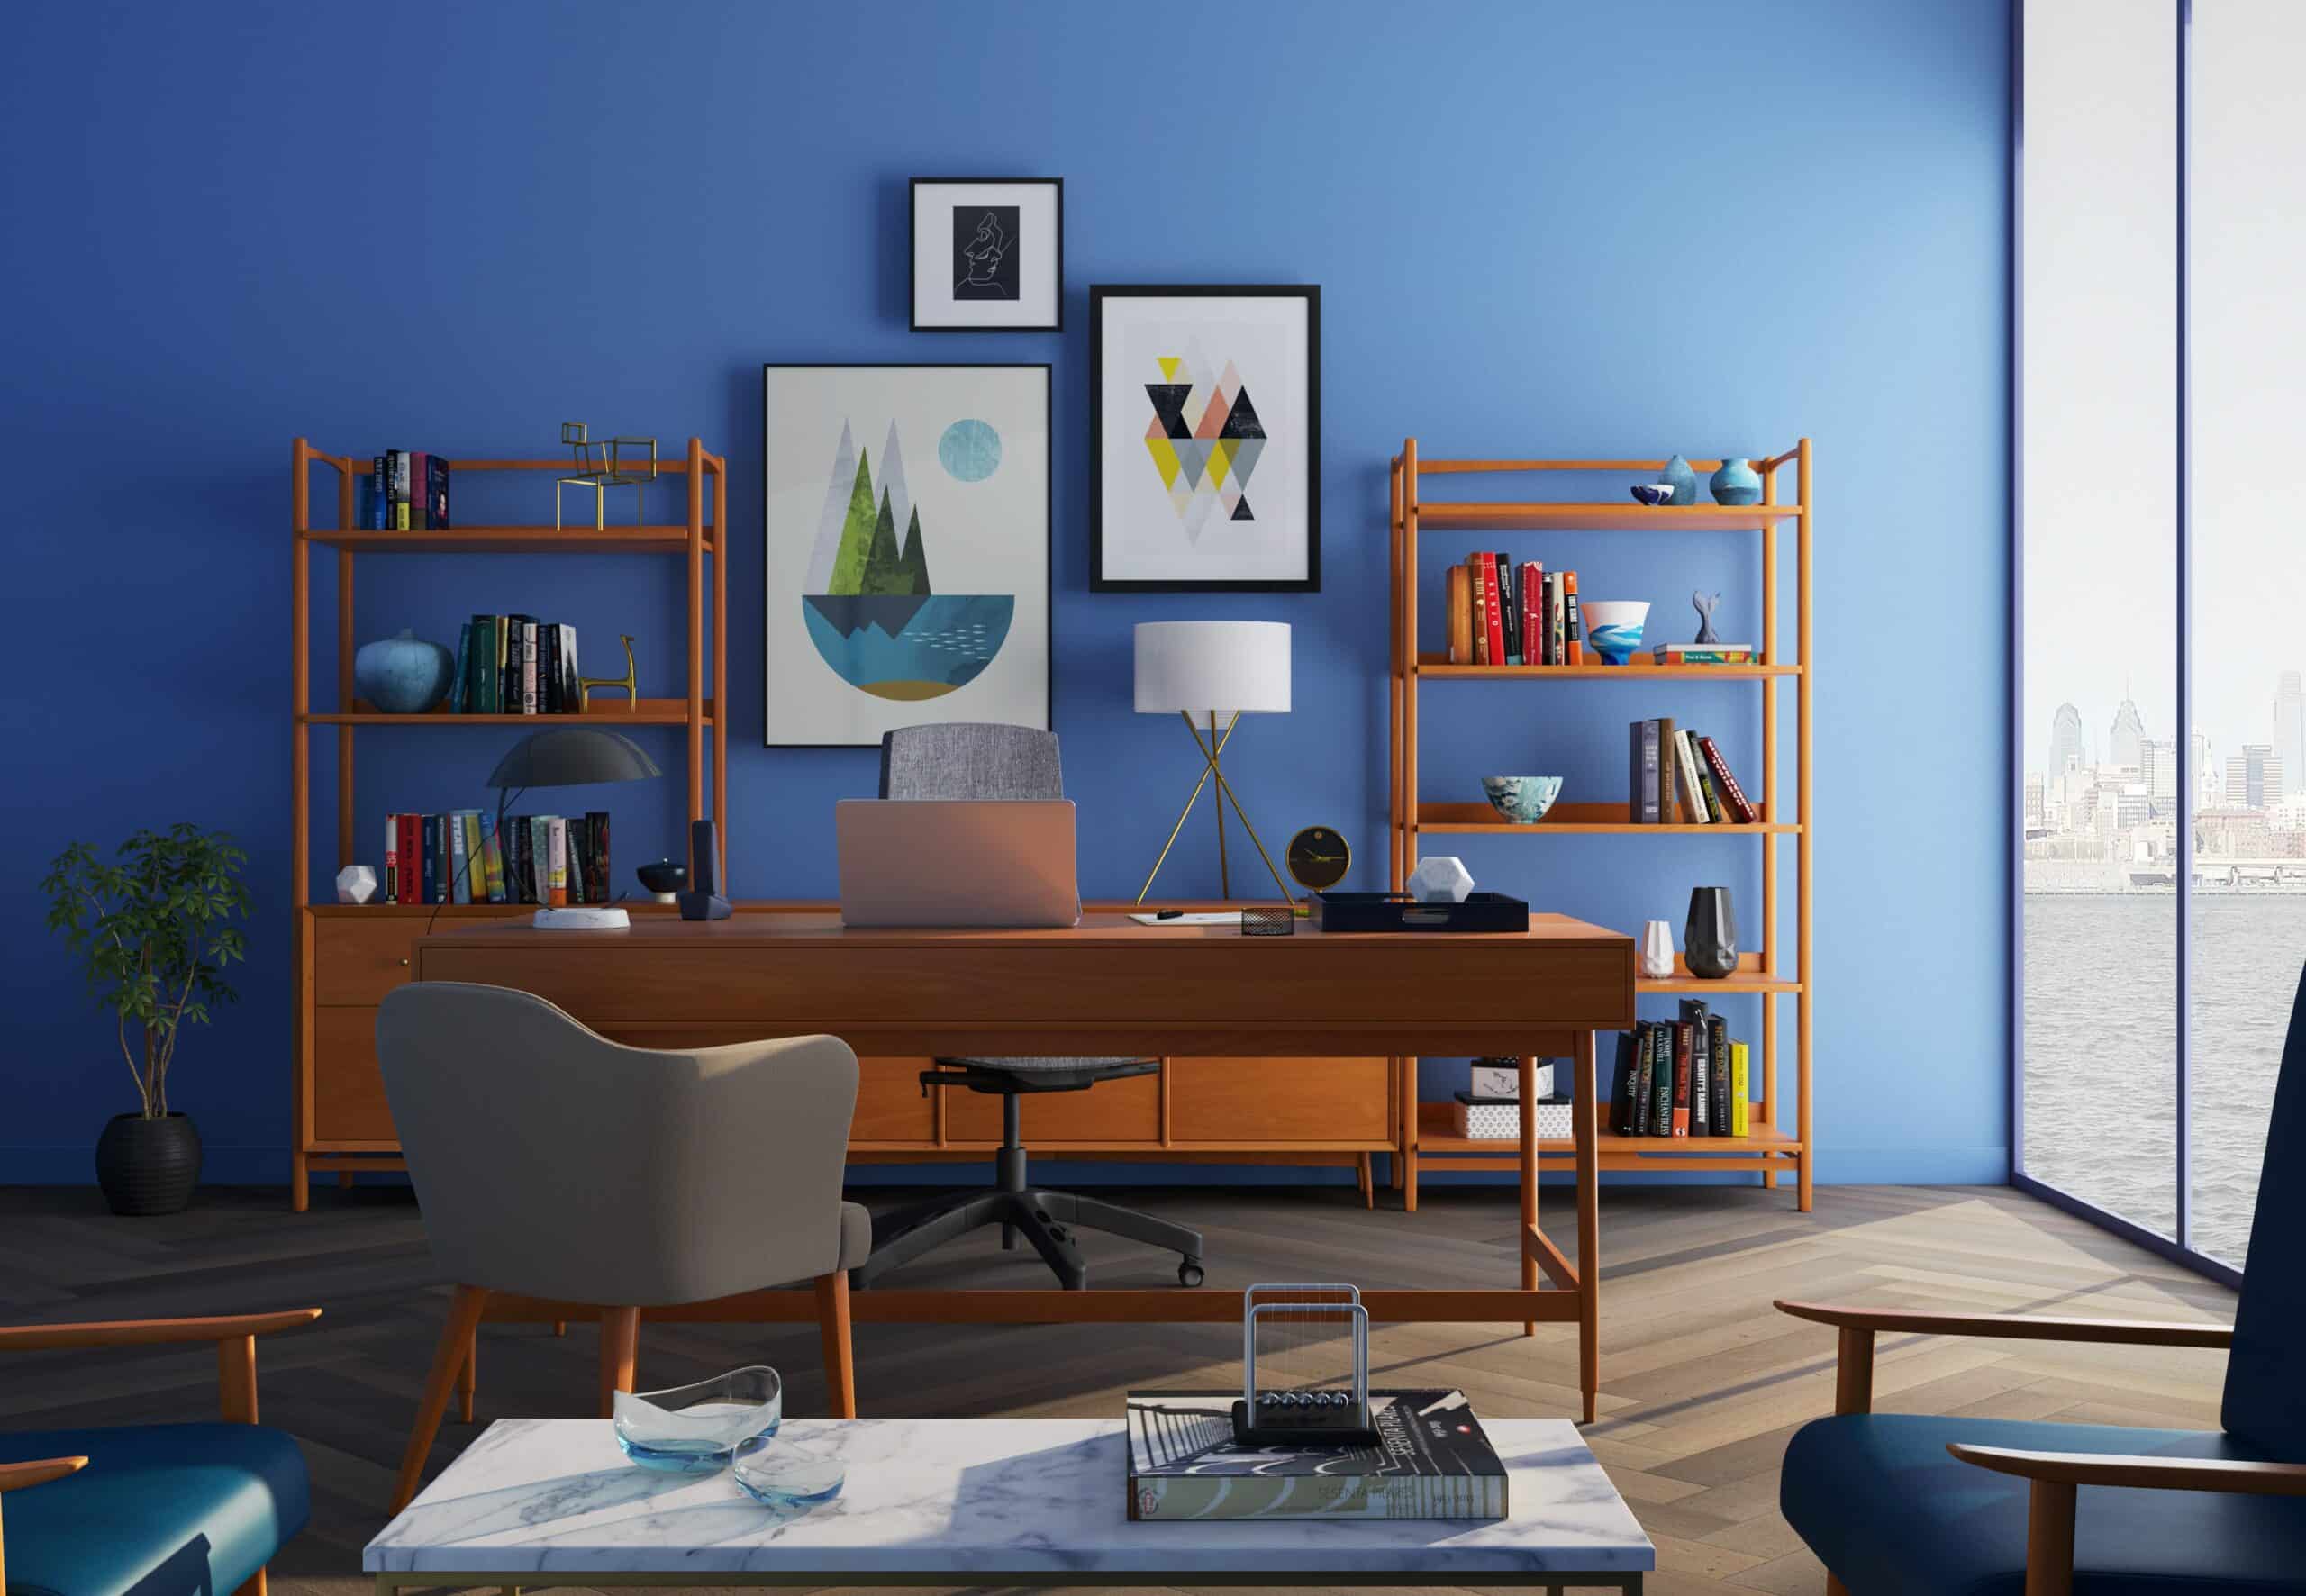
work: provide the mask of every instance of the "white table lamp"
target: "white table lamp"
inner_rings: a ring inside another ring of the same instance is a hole
[[[1202,774],[1136,900],[1142,903],[1204,787],[1214,780],[1221,891],[1231,897],[1223,813],[1230,802],[1285,900],[1295,902],[1222,773],[1220,756],[1244,713],[1286,713],[1291,708],[1291,628],[1286,622],[1210,621],[1145,622],[1135,626],[1134,705],[1138,713],[1181,714],[1203,757]]]

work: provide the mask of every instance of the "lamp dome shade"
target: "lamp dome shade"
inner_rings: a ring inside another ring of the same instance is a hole
[[[1280,622],[1234,621],[1143,622],[1135,626],[1134,708],[1139,713],[1285,713],[1291,710],[1291,626]]]
[[[589,784],[645,779],[661,775],[660,769],[641,748],[622,733],[592,728],[555,728],[531,734],[509,750],[492,773],[486,784],[496,790]]]

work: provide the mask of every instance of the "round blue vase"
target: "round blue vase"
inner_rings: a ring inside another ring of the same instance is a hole
[[[1675,454],[1669,458],[1660,474],[1658,480],[1671,485],[1675,491],[1669,503],[1676,507],[1692,505],[1697,503],[1697,482],[1693,469],[1684,457]]]
[[[354,680],[358,695],[379,712],[399,714],[424,713],[434,708],[445,697],[453,679],[454,659],[449,648],[416,638],[411,630],[404,630],[395,637],[359,647],[354,659]]]
[[[1758,503],[1761,497],[1761,482],[1759,476],[1744,458],[1726,458],[1710,480],[1710,489],[1716,503],[1724,505],[1740,506]]]

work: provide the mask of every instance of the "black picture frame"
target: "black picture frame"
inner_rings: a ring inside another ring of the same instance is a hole
[[[1089,481],[1092,591],[1117,593],[1319,593],[1321,589],[1321,290],[1319,285],[1240,285],[1233,284],[1123,285],[1102,284],[1090,286]],[[1306,575],[1301,578],[1252,579],[1126,579],[1105,574],[1103,449],[1105,307],[1108,299],[1170,299],[1295,298],[1304,301],[1306,322],[1306,413],[1309,431],[1305,452]]]
[[[760,388],[762,439],[767,439],[768,379],[772,372],[821,370],[961,370],[1038,371],[1041,375],[1044,411],[1048,422],[1043,458],[1044,513],[1044,584],[1043,624],[1046,639],[1043,693],[1045,717],[1041,730],[1056,730],[1054,603],[1057,579],[1053,487],[1057,422],[1052,361],[985,362],[876,361],[766,361]],[[762,707],[765,749],[850,749],[876,748],[877,740],[860,742],[778,742],[768,738],[769,707],[765,696]],[[762,456],[763,521],[762,594],[764,612],[772,598],[772,567],[767,550],[766,507],[769,493],[767,450]]]
[[[913,177],[909,183],[907,199],[908,304],[910,331],[917,333],[963,332],[1062,332],[1065,293],[1064,252],[1064,181],[1061,177]],[[1048,322],[949,322],[923,324],[921,317],[922,286],[919,270],[921,208],[923,188],[966,186],[1045,186],[1052,190],[1055,219],[1053,315]]]

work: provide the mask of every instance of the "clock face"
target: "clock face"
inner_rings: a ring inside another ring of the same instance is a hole
[[[1339,831],[1325,826],[1312,826],[1302,830],[1291,839],[1285,854],[1290,875],[1300,885],[1311,891],[1327,890],[1343,879],[1350,866],[1350,848]]]

